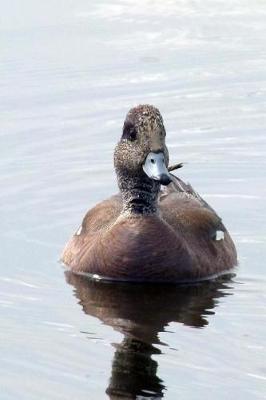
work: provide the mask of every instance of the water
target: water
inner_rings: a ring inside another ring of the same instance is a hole
[[[0,383],[2,400],[115,399],[119,398],[210,399],[262,399],[266,397],[265,334],[265,254],[266,232],[265,224],[266,96],[266,23],[266,4],[262,1],[152,1],[146,0],[57,2],[51,1],[3,1],[0,22],[0,106],[1,112],[0,181],[1,237],[0,270],[1,344]],[[146,102],[156,105],[164,116],[171,162],[186,162],[179,177],[190,182],[222,216],[236,243],[240,264],[235,276],[193,287],[148,287],[93,283],[65,273],[58,261],[62,248],[88,208],[117,190],[112,163],[113,149],[119,137],[125,114],[131,106]]]

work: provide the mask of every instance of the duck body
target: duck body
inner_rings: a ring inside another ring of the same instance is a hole
[[[115,165],[120,193],[98,204],[85,215],[81,226],[67,244],[62,255],[62,261],[74,272],[83,273],[115,280],[150,282],[178,282],[202,280],[229,271],[237,264],[236,250],[231,237],[216,213],[191,187],[175,176],[167,172],[168,154],[164,141],[162,118],[156,108],[144,105],[131,109],[125,122],[123,136],[115,151]],[[128,139],[128,120],[131,133],[135,137],[132,141]],[[137,126],[137,134],[131,130]],[[134,141],[139,140],[138,146]],[[145,122],[140,124],[139,119]]]

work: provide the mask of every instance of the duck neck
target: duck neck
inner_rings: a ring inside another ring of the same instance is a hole
[[[118,171],[118,185],[122,195],[123,207],[123,212],[128,212],[132,214],[147,214],[145,215],[153,214],[157,212],[157,204],[158,196],[160,188],[160,183],[147,177],[145,173],[141,171],[138,175],[132,175],[124,174]]]

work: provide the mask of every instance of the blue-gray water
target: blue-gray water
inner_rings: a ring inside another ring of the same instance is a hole
[[[266,395],[265,307],[266,181],[266,2],[257,0],[207,1],[134,0],[94,1],[11,0],[2,3],[0,21],[0,208],[1,218],[0,291],[1,323],[0,382],[1,400],[117,399],[121,395],[126,399],[142,398],[189,399],[264,399]],[[220,214],[236,242],[240,265],[232,279],[195,287],[163,288],[96,284],[64,273],[58,261],[62,248],[88,208],[117,190],[112,161],[112,152],[120,134],[125,114],[130,107],[139,103],[152,103],[160,109],[164,117],[171,162],[187,162],[179,176],[192,184]]]

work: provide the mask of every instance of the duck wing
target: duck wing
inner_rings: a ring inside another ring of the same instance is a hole
[[[172,174],[171,173],[172,181],[168,186],[161,186],[161,189],[159,197],[159,201],[161,201],[171,194],[175,194],[179,196],[182,198],[188,199],[195,200],[200,203],[200,205],[214,213],[216,216],[217,214],[213,208],[199,195],[199,193],[194,190],[190,183],[186,183],[176,176]]]
[[[212,207],[197,193],[189,183],[185,183],[179,178],[171,174],[172,178],[172,182],[167,186],[161,187],[159,199],[159,207],[163,221],[164,220],[176,231],[182,232],[182,235],[189,235],[193,233],[197,237],[206,238],[207,241],[215,239],[220,236],[223,236],[226,230],[222,220]]]

